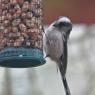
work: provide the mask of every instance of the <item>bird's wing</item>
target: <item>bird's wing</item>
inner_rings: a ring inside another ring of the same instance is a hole
[[[68,54],[67,45],[67,41],[63,41],[63,50],[64,48],[62,56],[60,58],[59,68],[61,71],[61,72],[65,77],[67,66],[67,62]]]

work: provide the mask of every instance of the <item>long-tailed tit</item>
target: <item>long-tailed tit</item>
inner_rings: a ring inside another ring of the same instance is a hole
[[[70,32],[71,32],[72,28],[72,24],[69,18],[63,16],[61,17],[60,17],[49,26],[45,32],[43,39],[43,47],[46,54],[46,56],[50,57],[52,60],[56,62],[59,68],[59,69],[62,79],[66,94],[67,95],[71,95],[68,84],[67,85],[66,77],[67,61],[68,54],[67,50],[68,52],[67,48],[67,44]]]

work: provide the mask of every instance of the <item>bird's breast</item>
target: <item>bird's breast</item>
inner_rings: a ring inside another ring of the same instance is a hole
[[[56,31],[52,31],[49,35],[49,37],[48,35],[50,44],[48,47],[49,51],[49,56],[50,54],[51,59],[56,60],[54,59],[59,59],[60,57],[63,53],[63,43],[62,34],[60,32]]]

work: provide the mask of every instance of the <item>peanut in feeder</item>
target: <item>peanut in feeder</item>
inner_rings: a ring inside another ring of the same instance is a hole
[[[45,61],[44,61],[42,49],[42,34],[43,30],[42,23],[42,1],[40,0],[0,0],[0,64],[1,66],[10,67],[31,67],[38,66],[44,64]],[[21,55],[22,55],[22,57],[18,56]]]

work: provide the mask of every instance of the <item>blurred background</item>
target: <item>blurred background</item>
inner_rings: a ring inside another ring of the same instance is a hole
[[[95,39],[95,0],[43,0],[44,8],[43,7],[44,18],[43,18],[45,30],[47,28],[49,24],[53,21],[59,16],[66,16],[70,18],[73,24],[73,29],[71,33],[68,45],[68,59],[67,78],[68,84],[69,84],[72,95],[95,95],[95,75],[94,77],[95,71],[95,43],[94,45]],[[38,67],[34,68],[22,69],[11,69],[0,67],[0,95],[65,95],[64,90],[59,72],[57,72],[57,69],[55,63],[48,58],[46,59],[47,63],[45,65]]]

